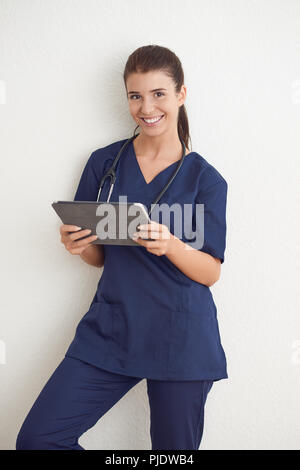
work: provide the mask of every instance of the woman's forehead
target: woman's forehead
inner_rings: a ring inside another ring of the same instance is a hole
[[[165,73],[161,71],[151,71],[143,73],[139,72],[130,74],[127,79],[127,83],[128,91],[146,91],[148,92],[163,88],[167,89],[171,87],[172,83],[171,77],[170,77]]]

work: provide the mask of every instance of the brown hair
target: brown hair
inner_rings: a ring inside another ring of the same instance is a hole
[[[124,83],[126,89],[126,83],[128,76],[132,73],[145,73],[149,71],[159,70],[167,74],[174,81],[175,87],[175,92],[179,93],[184,82],[184,74],[181,63],[178,57],[168,48],[156,45],[149,45],[140,47],[130,54],[127,60],[123,74]],[[184,104],[179,107],[178,118],[178,134],[184,142],[186,147],[189,148],[188,141],[191,140],[189,133],[189,124],[185,106]],[[138,126],[134,130],[134,134],[135,132]]]

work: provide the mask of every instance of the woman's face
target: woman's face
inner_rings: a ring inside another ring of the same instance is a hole
[[[179,108],[185,101],[186,93],[186,87],[183,85],[180,93],[176,95],[173,80],[167,75],[160,71],[152,71],[145,73],[134,73],[130,74],[126,82],[127,90],[127,95],[130,113],[137,124],[139,124],[143,133],[149,135],[158,135],[168,130],[173,129],[177,135],[177,123]],[[159,120],[153,123],[146,123],[143,118],[150,119],[151,117]]]

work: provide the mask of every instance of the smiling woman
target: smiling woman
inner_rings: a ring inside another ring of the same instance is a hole
[[[116,203],[125,195],[129,201],[139,202],[149,210],[158,195],[161,204],[171,209],[175,204],[181,209],[187,204],[191,209],[191,217],[181,240],[175,236],[175,221],[170,218],[169,223],[153,220],[141,228],[134,246],[118,245],[93,245],[85,240],[77,241],[81,234],[70,232],[73,226],[66,226],[61,241],[72,254],[80,254],[82,260],[94,266],[105,266],[89,308],[77,326],[73,340],[69,346],[61,363],[46,384],[27,417],[18,436],[17,449],[63,449],[84,450],[78,443],[79,436],[91,427],[138,382],[146,378],[150,409],[152,449],[198,449],[201,441],[204,423],[204,408],[207,396],[214,382],[227,378],[227,364],[219,333],[216,307],[209,287],[219,279],[220,266],[224,261],[226,230],[226,207],[227,183],[221,174],[199,153],[189,150],[189,126],[185,109],[186,89],[180,60],[171,50],[157,45],[150,45],[136,49],[129,57],[124,70],[124,80],[130,115],[141,131],[125,148],[116,168],[116,176],[111,192],[109,177],[103,185],[99,202],[106,202],[109,194]],[[84,168],[74,197],[74,201],[96,201],[100,182],[128,138],[111,143],[92,152]],[[204,205],[204,243],[191,249],[186,233],[193,233],[198,224],[196,207],[199,203]],[[178,166],[173,184],[167,185]]]
[[[139,48],[130,55],[126,64],[123,76],[129,107],[130,114],[141,129],[141,133],[135,141],[136,148],[144,155],[151,159],[164,160],[174,159],[174,154],[178,156],[181,152],[180,137],[184,142],[186,147],[189,151],[189,128],[187,115],[184,104],[187,90],[184,84],[184,75],[180,61],[174,53],[166,48],[152,45]]]

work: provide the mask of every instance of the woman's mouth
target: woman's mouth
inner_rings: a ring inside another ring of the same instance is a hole
[[[144,122],[146,126],[150,127],[154,127],[155,126],[161,121],[164,116],[165,115],[161,115],[150,119],[145,120],[145,118],[139,118]]]

